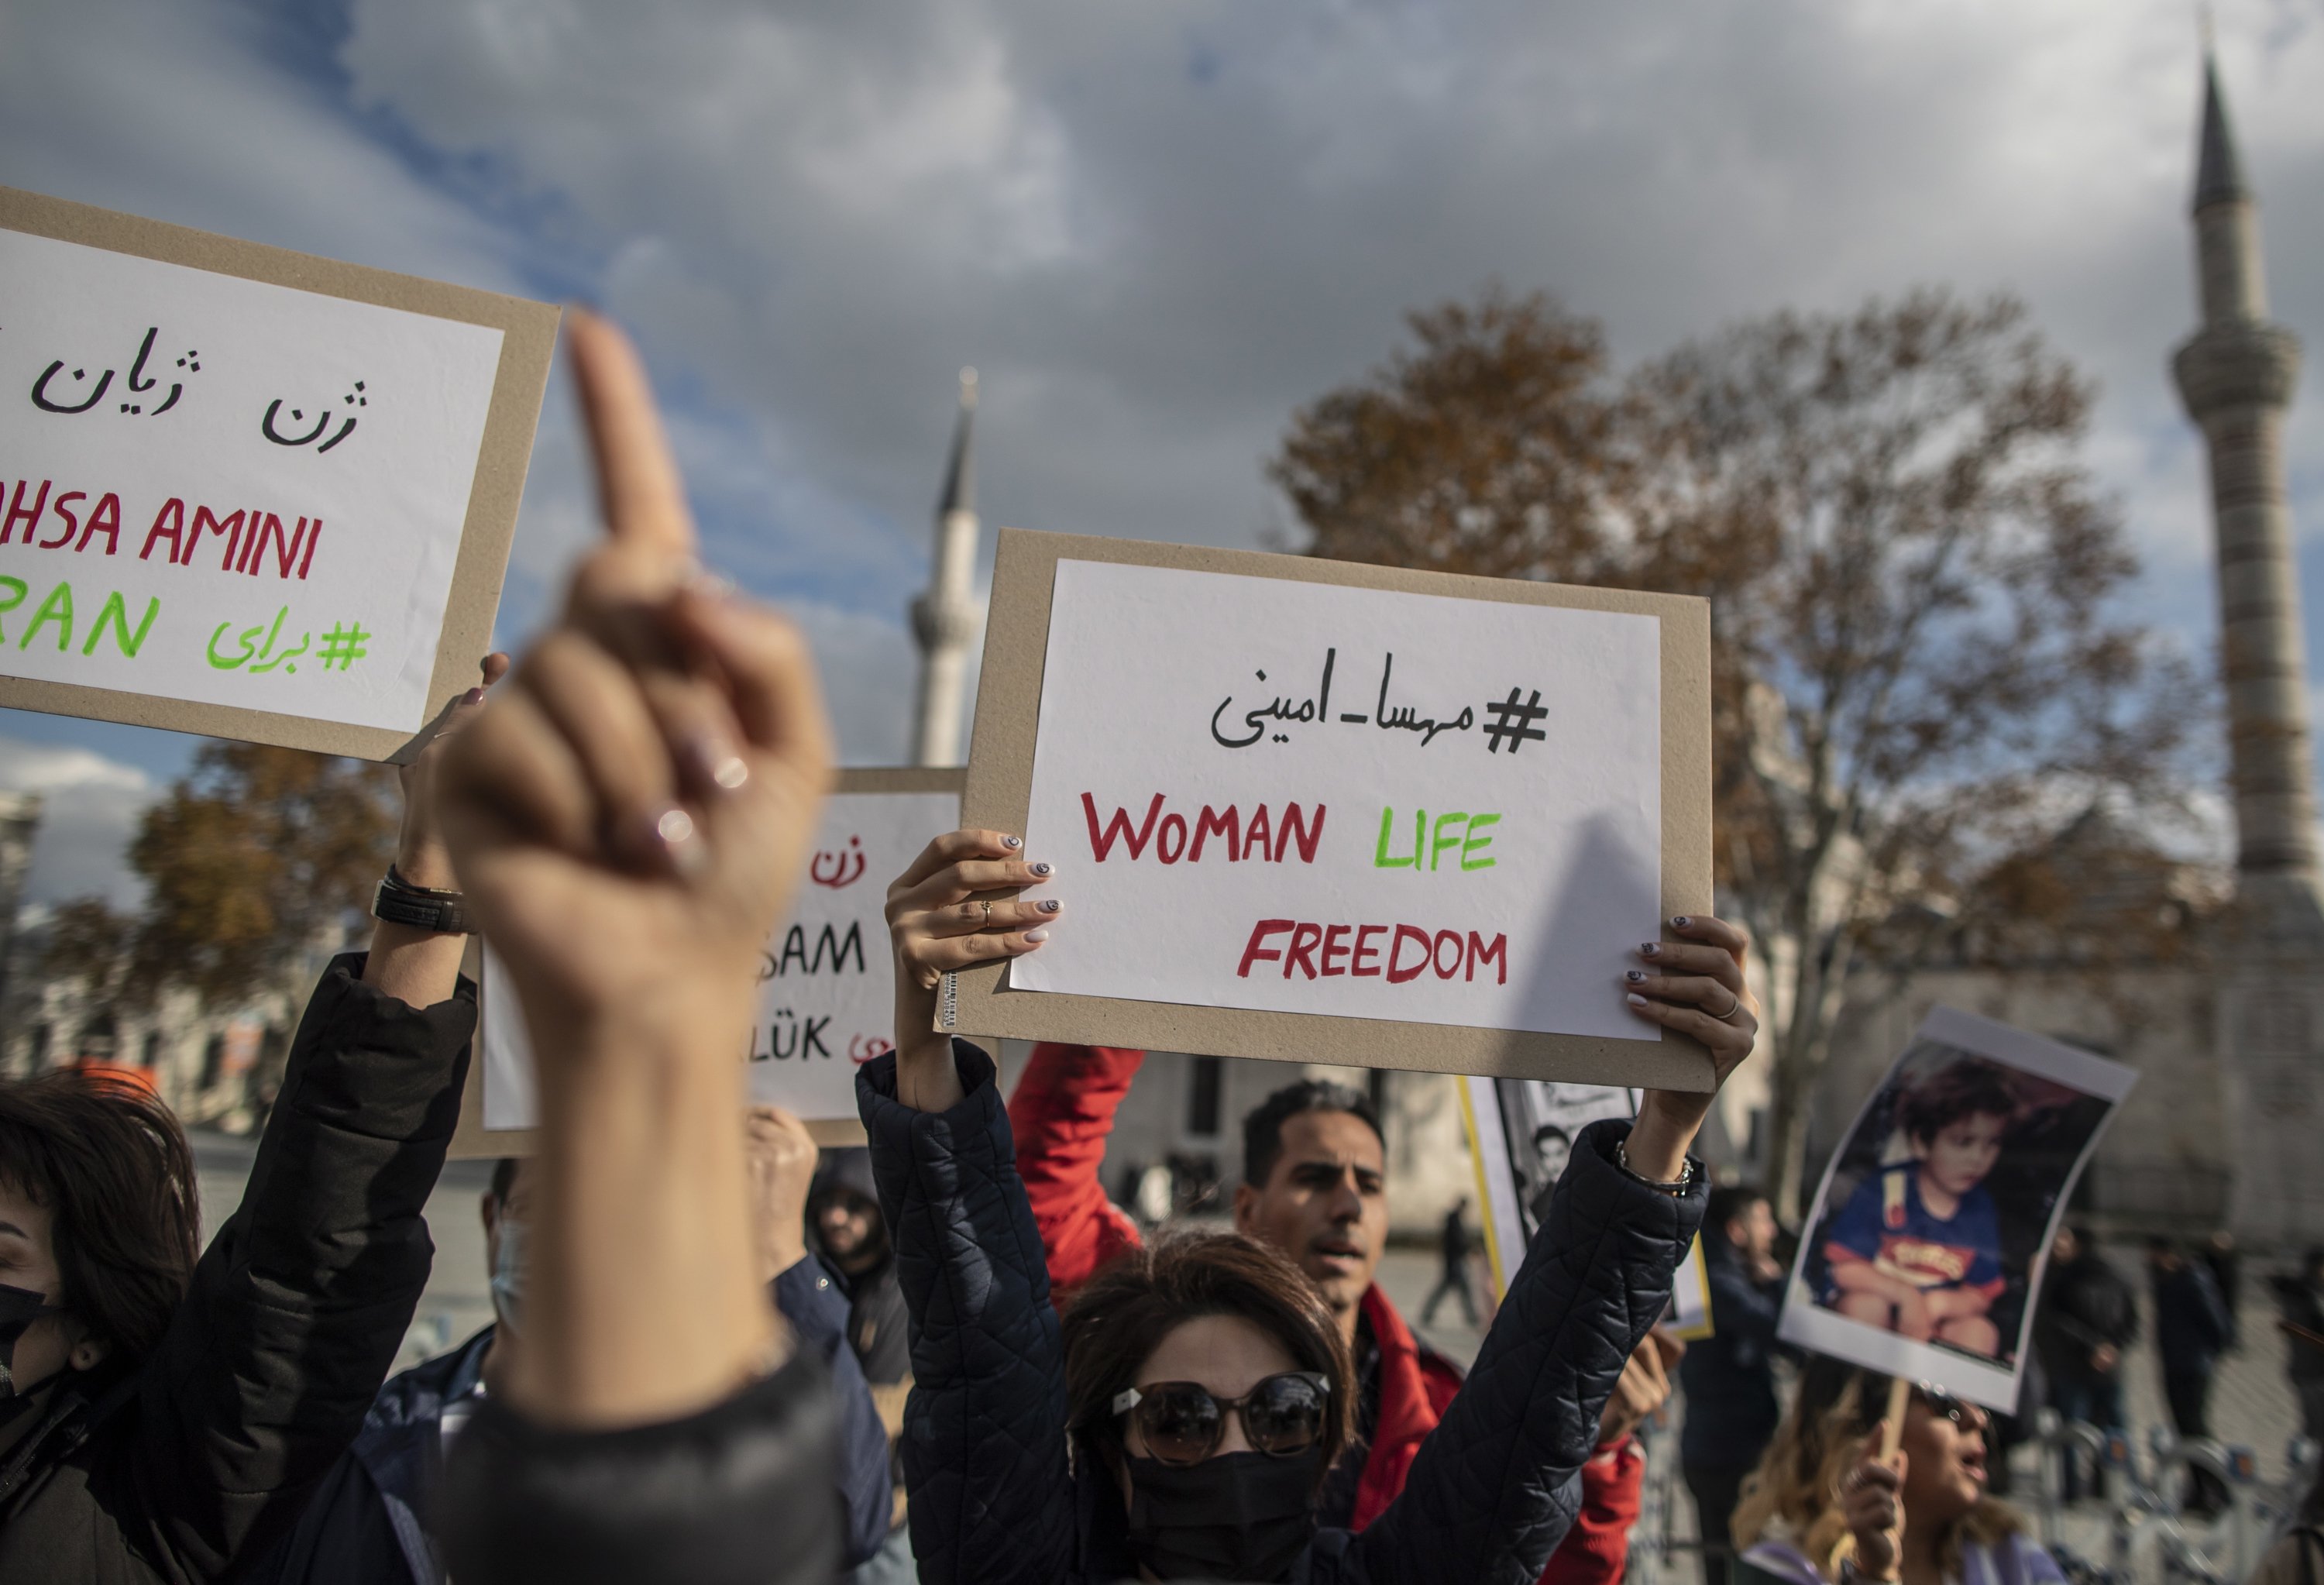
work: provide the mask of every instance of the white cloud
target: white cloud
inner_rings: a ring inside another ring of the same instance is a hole
[[[84,749],[37,744],[0,735],[0,790],[38,794],[43,805],[23,895],[27,903],[54,903],[96,895],[122,908],[141,904],[143,886],[124,868],[124,851],[144,811],[160,794],[152,778],[144,771]]]

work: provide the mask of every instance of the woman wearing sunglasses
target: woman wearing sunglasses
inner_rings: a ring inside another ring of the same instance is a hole
[[[2038,1585],[2064,1579],[2053,1559],[2033,1539],[2022,1516],[1986,1491],[1987,1412],[1923,1383],[1910,1392],[1897,1453],[1887,1461],[1877,1456],[1892,1379],[1818,1355],[1803,1370],[1796,1400],[1745,1488],[1731,1525],[1734,1543],[1742,1551],[1737,1585]]]
[[[1356,1435],[1347,1345],[1320,1295],[1281,1256],[1232,1234],[1181,1238],[1124,1258],[1084,1286],[1061,1324],[990,1059],[973,1046],[931,1032],[943,973],[1038,950],[1063,902],[1004,900],[991,894],[1050,881],[1052,871],[1004,834],[963,831],[937,839],[890,888],[887,909],[897,964],[897,1052],[859,1069],[859,1100],[913,1330],[914,1389],[901,1443],[914,1550],[927,1585],[1093,1585],[1122,1579],[1288,1580],[1343,1585],[1433,1580],[1532,1585],[1572,1519],[1577,1472],[1594,1450],[1600,1412],[1629,1355],[1667,1304],[1673,1273],[1701,1221],[1708,1186],[1687,1152],[1713,1097],[1650,1092],[1637,1121],[1595,1124],[1574,1139],[1572,1162],[1463,1387],[1415,1456],[1400,1496],[1360,1534],[1317,1527],[1313,1506],[1333,1461]],[[1679,942],[1657,944],[1644,972],[1608,988],[1644,1019],[1692,1034],[1711,1053],[1721,1082],[1749,1052],[1757,1025],[1740,972],[1742,936],[1718,920],[1673,920]]]

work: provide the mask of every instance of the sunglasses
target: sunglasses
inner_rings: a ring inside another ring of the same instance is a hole
[[[1223,1438],[1227,1413],[1239,1415],[1246,1439],[1259,1453],[1286,1458],[1307,1451],[1322,1435],[1330,1382],[1321,1373],[1288,1372],[1262,1378],[1240,1398],[1221,1398],[1195,1382],[1166,1382],[1125,1389],[1113,1399],[1113,1414],[1131,1417],[1153,1457],[1166,1465],[1190,1466],[1211,1457]]]
[[[1914,1395],[1930,1412],[1932,1417],[1946,1419],[1957,1427],[1976,1428],[1984,1425],[1986,1417],[1983,1411],[1940,1388],[1923,1382],[1914,1387]]]

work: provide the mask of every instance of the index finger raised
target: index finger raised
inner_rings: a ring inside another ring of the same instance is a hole
[[[679,477],[643,366],[630,339],[613,323],[586,311],[575,310],[567,317],[567,340],[598,479],[601,509],[614,539],[657,548],[676,562],[693,558],[696,539]]]

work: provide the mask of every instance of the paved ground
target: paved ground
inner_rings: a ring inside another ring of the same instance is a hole
[[[437,1260],[399,1366],[414,1363],[465,1338],[492,1319],[477,1203],[490,1177],[490,1163],[450,1163],[427,1210]],[[2273,1307],[2260,1269],[2249,1267],[2243,1281],[2244,1341],[2219,1370],[2212,1413],[2214,1433],[2225,1442],[2254,1450],[2264,1486],[2286,1480],[2286,1448],[2297,1426],[2297,1406],[2284,1381],[2284,1337],[2273,1327]],[[1682,1403],[1655,1439],[1646,1518],[1641,1524],[1631,1585],[1692,1585],[1700,1577],[1688,1544],[1695,1539],[1692,1509],[1675,1477],[1674,1433]],[[1387,1293],[1430,1344],[1464,1364],[1474,1356],[1482,1332],[1462,1322],[1457,1301],[1446,1301],[1432,1326],[1420,1324],[1421,1311],[1438,1273],[1434,1255],[1398,1249],[1386,1256],[1379,1277]],[[199,1169],[206,1239],[240,1199],[254,1149],[254,1142],[197,1130],[192,1137]],[[2128,1368],[2130,1416],[2143,1449],[2149,1427],[2168,1424],[2150,1344],[2133,1350]],[[2089,1504],[2060,1519],[2056,1535],[2084,1556],[2102,1559],[2107,1550],[2107,1512]],[[2245,1570],[2234,1565],[2234,1533],[2225,1525],[2198,1534],[2227,1579],[2240,1579]],[[2037,1451],[2025,1446],[2015,1454],[2019,1501],[2035,1507]],[[2134,1571],[2142,1579],[2159,1579],[2146,1538]],[[2138,1270],[2135,1251],[2109,1250],[2126,1276]],[[1665,1554],[1654,1542],[1665,1536],[1675,1546]]]

